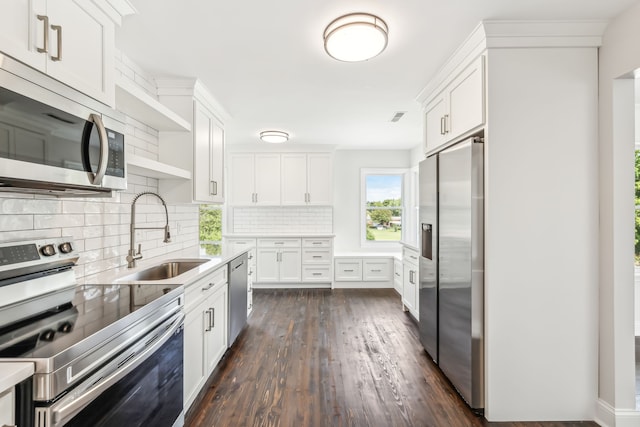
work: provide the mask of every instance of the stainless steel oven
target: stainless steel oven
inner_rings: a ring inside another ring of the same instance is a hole
[[[0,361],[31,361],[35,363],[35,375],[16,386],[16,422],[20,427],[99,426],[144,426],[175,427],[183,425],[183,347],[184,299],[182,286],[107,284],[69,285],[71,269],[75,261],[73,243],[63,239],[55,241],[25,242],[0,245],[0,301],[12,301],[0,307]],[[46,292],[34,295],[27,292],[27,300],[16,296],[20,288],[41,288],[49,282]]]

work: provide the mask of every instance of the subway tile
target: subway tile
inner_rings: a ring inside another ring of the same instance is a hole
[[[54,228],[74,226],[84,226],[84,215],[80,214],[69,214],[65,215],[33,215],[33,228],[37,229],[50,228]]]
[[[23,199],[0,199],[0,214],[56,214],[61,212],[61,207],[62,203],[58,200],[45,200]]]

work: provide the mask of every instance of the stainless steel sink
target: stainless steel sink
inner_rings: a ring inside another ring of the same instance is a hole
[[[188,260],[172,260],[164,262],[163,263],[128,275],[117,280],[119,281],[152,281],[163,280],[173,278],[193,269],[208,261],[205,259],[190,259]]]

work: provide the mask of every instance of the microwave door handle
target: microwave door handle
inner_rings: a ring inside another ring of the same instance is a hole
[[[93,174],[92,184],[97,185],[101,185],[102,181],[107,169],[109,152],[109,147],[106,130],[100,115],[94,114],[90,114],[89,120],[95,124],[98,131],[100,143],[100,154],[97,172]]]

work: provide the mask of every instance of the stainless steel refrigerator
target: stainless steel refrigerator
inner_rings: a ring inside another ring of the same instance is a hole
[[[470,138],[429,157],[420,164],[419,192],[420,196],[420,262],[419,323],[421,340],[426,350],[453,384],[471,408],[484,408],[484,347],[483,343],[484,327],[484,290],[483,211],[484,207],[483,176],[483,144],[480,138]]]

